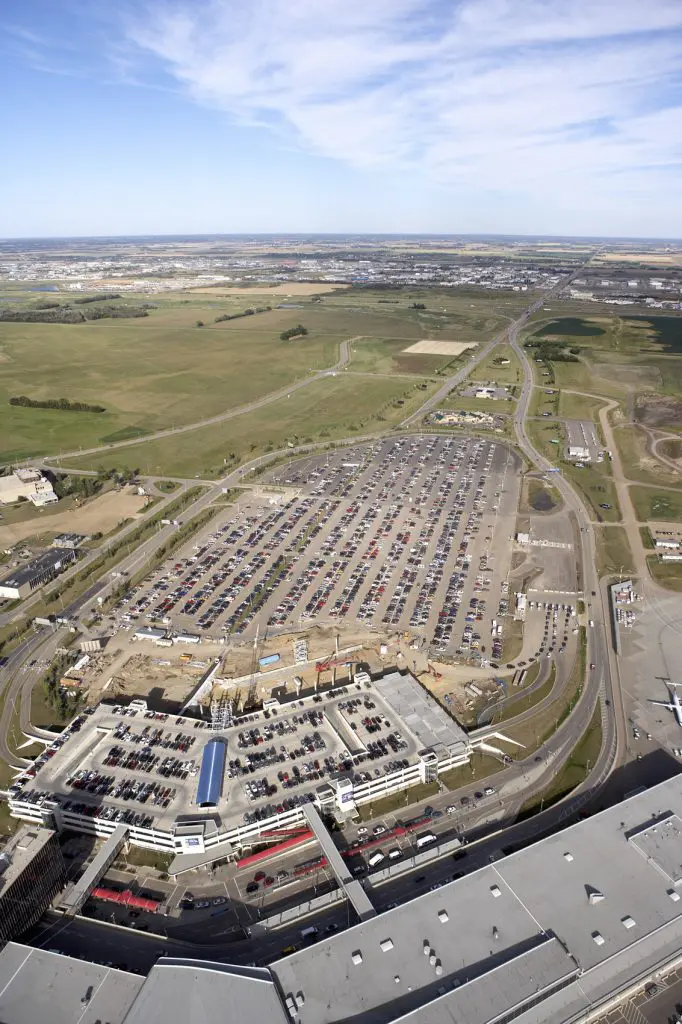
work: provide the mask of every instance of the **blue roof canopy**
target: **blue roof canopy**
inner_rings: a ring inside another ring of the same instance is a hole
[[[203,807],[216,806],[221,793],[226,753],[226,745],[224,739],[213,739],[207,743],[203,755],[198,784],[196,802],[198,806]]]

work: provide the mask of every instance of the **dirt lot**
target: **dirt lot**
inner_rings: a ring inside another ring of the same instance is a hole
[[[658,395],[645,395],[637,398],[635,413],[636,420],[644,425],[653,427],[669,425],[674,427],[679,425],[682,415],[682,402],[673,397]]]
[[[90,535],[97,532],[106,533],[115,527],[121,519],[133,517],[145,506],[147,499],[133,491],[111,491],[91,500],[82,506],[62,513],[58,512],[51,514],[48,510],[32,519],[9,525],[0,525],[0,547],[9,547],[34,535],[48,531],[57,533],[67,531]]]
[[[456,357],[468,349],[476,347],[476,343],[468,343],[453,341],[442,341],[425,339],[417,342],[402,351],[407,353],[418,354],[442,355]]]
[[[239,287],[195,288],[191,289],[192,293],[215,295],[229,294],[238,295],[247,295],[257,293],[266,293],[270,295],[281,295],[288,296],[295,295],[304,296],[311,295],[349,288],[351,285],[341,284],[332,284],[297,282],[291,282],[270,287],[265,282],[248,288]]]

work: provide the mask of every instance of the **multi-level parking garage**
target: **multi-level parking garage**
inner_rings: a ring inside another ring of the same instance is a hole
[[[324,457],[308,458],[279,471],[271,482],[284,487],[283,500],[278,505],[251,503],[145,581],[116,611],[124,623],[145,619],[201,636],[249,639],[260,629],[289,631],[320,620],[337,625],[373,625],[380,630],[408,629],[423,637],[436,651],[475,662],[499,659],[502,655],[504,604],[518,494],[517,457],[506,447],[490,440],[413,436],[383,441]]]
[[[149,711],[141,700],[127,706],[102,704],[77,717],[36,762],[14,781],[9,791],[11,813],[24,819],[103,836],[110,835],[118,825],[127,825],[132,843],[168,851],[215,849],[217,856],[225,856],[278,830],[302,822],[307,803],[342,816],[354,813],[358,805],[437,777],[438,773],[468,762],[472,750],[464,732],[409,674],[390,673],[375,682],[360,672],[352,683],[325,692],[287,701],[241,717],[217,730],[204,721]]]

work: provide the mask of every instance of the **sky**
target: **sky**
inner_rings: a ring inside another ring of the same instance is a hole
[[[682,234],[682,0],[116,0],[2,0],[0,7],[0,127],[4,143],[0,171],[0,237],[256,232],[487,233],[681,238]]]

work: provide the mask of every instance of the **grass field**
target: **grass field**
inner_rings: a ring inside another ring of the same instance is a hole
[[[405,339],[360,337],[352,342],[350,369],[356,371],[377,373],[431,375],[451,364],[463,365],[465,357],[451,360],[444,356],[410,353],[405,352],[407,345]]]
[[[509,344],[501,343],[493,348],[486,358],[478,365],[473,373],[472,378],[478,381],[493,381],[500,385],[513,385],[521,382],[523,378],[522,370],[517,356]],[[499,359],[509,360],[508,364],[501,365],[498,361]]]
[[[594,766],[601,750],[602,738],[601,711],[598,705],[587,729],[567,760],[557,773],[548,787],[540,794],[533,797],[522,806],[520,813],[521,819],[550,806],[574,789],[585,780]]]
[[[590,398],[564,391],[559,392],[559,416],[565,419],[590,420],[598,424],[599,418],[599,410],[606,402],[596,398]]]
[[[414,288],[384,292],[351,288],[319,296],[297,295],[283,307],[215,324],[215,318],[268,304],[276,307],[285,297],[266,292],[239,294],[176,292],[154,297],[155,307],[146,318],[103,320],[73,325],[0,323],[0,463],[139,437],[165,427],[185,424],[226,411],[337,362],[340,341],[363,335],[371,343],[355,352],[356,368],[379,372],[429,374],[447,366],[449,359],[438,356],[400,356],[402,349],[421,339],[479,342],[487,340],[524,306],[525,299],[512,293],[476,295]],[[10,396],[24,394],[33,399],[62,398],[106,406],[102,414],[8,406]],[[306,337],[285,343],[278,338],[282,330],[301,322],[310,330]],[[414,302],[428,308],[415,310]],[[35,294],[23,298],[33,303]]]
[[[635,571],[626,532],[623,527],[615,525],[595,527],[595,536],[597,548],[597,566],[599,576],[623,572],[631,573]]]
[[[680,481],[680,474],[660,462],[648,453],[646,449],[646,441],[642,432],[632,425],[614,427],[614,435],[623,465],[624,475],[631,480],[653,485],[662,484],[676,486]]]
[[[647,562],[651,576],[659,584],[671,590],[678,592],[682,592],[682,563],[662,562],[657,555],[647,557]]]
[[[412,381],[375,377],[327,377],[258,410],[225,422],[102,455],[87,456],[70,463],[79,468],[113,467],[132,464],[143,472],[174,476],[217,476],[226,472],[225,459],[232,465],[286,445],[349,436],[358,433],[382,430],[400,421],[420,406],[435,389],[434,384],[421,391]]]
[[[644,523],[651,521],[667,521],[680,522],[682,518],[682,487],[678,490],[665,490],[635,485],[630,488],[631,499],[639,522]]]
[[[622,519],[615,486],[609,472],[607,462],[588,465],[581,469],[568,462],[562,462],[562,474],[574,484],[586,499],[592,511],[592,518],[598,521],[618,522]],[[611,509],[601,509],[600,504],[610,505]]]

